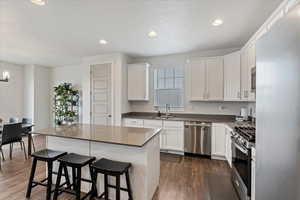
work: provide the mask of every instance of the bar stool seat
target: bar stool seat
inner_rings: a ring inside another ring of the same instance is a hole
[[[81,198],[81,183],[82,181],[92,183],[92,181],[84,178],[82,178],[81,174],[82,168],[88,165],[91,171],[91,165],[96,158],[94,157],[76,154],[75,153],[71,153],[66,155],[59,158],[58,160],[59,164],[59,168],[58,173],[53,200],[57,200],[59,194],[65,192],[76,196],[76,200],[84,199],[91,194],[92,190],[85,195],[85,196]],[[66,167],[71,167],[72,169],[72,179],[73,179],[70,189],[73,185],[72,191],[68,188],[64,188],[60,187],[60,184],[62,173],[63,168],[68,168]],[[92,172],[91,175],[92,177]]]
[[[115,161],[103,158],[92,164],[92,166],[93,168],[104,173],[111,174],[121,175],[123,174],[131,167],[131,163]]]
[[[59,158],[58,161],[61,162],[62,162],[68,165],[78,167],[84,166],[94,161],[95,159],[95,157],[81,155],[73,153],[71,153]]]
[[[51,193],[55,191],[52,191],[52,175],[56,173],[54,172],[53,171],[53,162],[57,160],[58,158],[63,156],[67,154],[67,152],[56,151],[48,149],[43,149],[43,150],[36,152],[31,155],[33,159],[33,160],[29,182],[26,195],[26,198],[30,198],[32,189],[33,188],[39,185],[42,186],[47,187],[46,198],[46,200],[50,200],[51,198]],[[38,182],[34,181],[35,171],[36,171],[37,161],[42,161],[47,163],[47,173],[48,171],[47,177],[42,180]],[[66,168],[63,168],[64,172],[63,176],[65,176],[66,180],[66,182],[61,185],[58,186],[61,187],[65,185],[70,186],[70,182],[68,177],[68,173]],[[44,182],[48,181],[47,182],[47,183]]]
[[[131,166],[131,163],[115,161],[103,158],[91,164],[91,166],[93,175],[92,176],[92,183],[93,181],[92,188],[93,190],[91,195],[91,199],[98,196],[97,187],[96,185],[97,181],[97,177],[98,173],[104,174],[104,192],[98,197],[107,200],[109,199],[109,193],[108,188],[112,188],[116,189],[116,200],[120,200],[120,190],[124,191],[128,193],[129,200],[133,200],[131,187],[129,175],[129,170]],[[122,175],[125,174],[127,188],[124,188],[120,186],[120,176]],[[108,176],[112,176],[116,178],[116,185],[113,185],[109,184],[108,180]]]
[[[43,150],[36,152],[35,152],[30,156],[36,158],[40,160],[44,160],[51,161],[56,160],[60,157],[65,156],[63,155],[67,155],[67,152],[56,151],[48,149],[43,149]]]

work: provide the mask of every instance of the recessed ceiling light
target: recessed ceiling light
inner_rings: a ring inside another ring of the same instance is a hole
[[[37,5],[42,6],[46,4],[46,0],[31,0],[31,2]]]
[[[148,34],[149,37],[152,38],[157,37],[159,35],[154,31],[150,31]]]
[[[99,43],[104,45],[108,43],[106,40],[102,39],[98,41],[100,42]]]
[[[223,20],[219,19],[217,19],[213,21],[212,25],[215,26],[219,26],[223,24]]]

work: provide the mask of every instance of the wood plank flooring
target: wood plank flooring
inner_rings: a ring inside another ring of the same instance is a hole
[[[230,180],[230,170],[226,162],[222,161],[218,161],[202,158],[188,157],[166,154],[161,154],[161,170],[160,185],[153,199],[154,200],[238,200],[235,192]],[[15,145],[13,157],[13,160],[9,160],[8,153],[8,149],[4,148],[6,159],[6,161],[2,162],[2,171],[0,171],[0,200],[21,200],[26,199],[25,196],[26,189],[31,166],[31,160],[25,160],[19,145]],[[45,189],[42,187],[35,187],[32,192],[31,200],[45,200]],[[36,175],[37,179],[42,179],[45,175],[45,165],[39,163]],[[41,149],[45,147],[45,138],[40,136],[34,138],[37,149]],[[60,195],[60,200],[73,200],[75,197],[67,195]]]

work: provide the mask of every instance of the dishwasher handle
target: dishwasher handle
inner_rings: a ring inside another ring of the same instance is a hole
[[[186,129],[187,128],[192,127],[211,127],[211,124],[185,124]]]

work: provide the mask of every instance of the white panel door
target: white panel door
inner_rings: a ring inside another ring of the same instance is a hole
[[[102,64],[92,65],[91,68],[91,123],[93,124],[106,125],[111,125],[112,123],[112,108],[111,91],[112,93],[111,84],[111,70],[112,64],[110,63],[105,63],[107,64]]]
[[[224,97],[223,93],[224,89],[223,76],[223,58],[211,58],[206,61],[207,71],[207,98],[208,100],[217,101],[223,101]]]
[[[241,86],[240,88],[241,82],[241,60],[240,51],[238,51],[224,56],[224,100],[227,101],[237,101],[241,100]]]
[[[195,60],[197,59],[193,60],[189,63],[190,77],[191,83],[190,81],[191,86],[191,90],[190,99],[191,101],[204,100],[205,100],[206,84],[206,65],[205,60]]]

